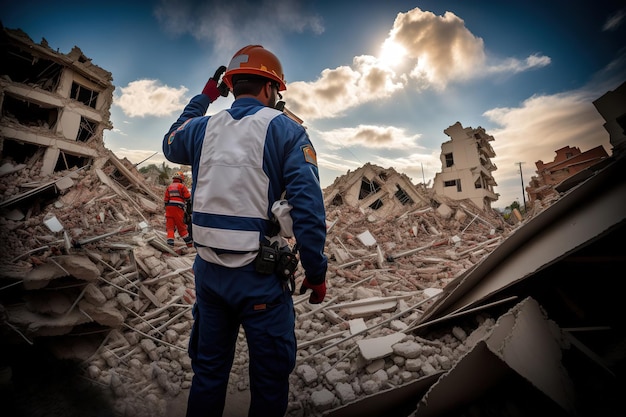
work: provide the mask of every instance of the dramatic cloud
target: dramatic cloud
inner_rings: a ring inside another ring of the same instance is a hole
[[[608,18],[602,29],[604,31],[608,31],[617,30],[623,23],[626,16],[626,9],[621,9],[613,15]]]
[[[521,61],[514,58],[508,58],[501,63],[490,66],[485,70],[489,73],[517,73],[529,70],[530,69],[543,67],[549,65],[551,62],[551,58],[539,55],[532,55]]]
[[[202,42],[209,42],[219,51],[231,53],[236,50],[243,44],[259,43],[269,46],[278,44],[286,33],[299,33],[310,31],[315,34],[320,34],[325,30],[321,17],[309,11],[311,5],[304,0],[269,0],[259,1],[249,0],[227,1],[214,0],[208,1],[186,0],[173,1],[161,0],[155,9],[154,14],[164,28],[171,33],[177,35],[189,34]]]
[[[388,36],[381,44],[381,53],[379,57],[364,55],[353,58],[352,67],[343,66],[324,70],[315,82],[291,82],[285,96],[288,100],[290,109],[304,119],[309,121],[318,119],[342,117],[347,110],[372,101],[388,99],[398,90],[408,88],[418,91],[429,88],[444,90],[450,82],[461,82],[484,77],[494,73],[516,73],[550,65],[551,58],[538,54],[534,54],[521,60],[517,58],[510,58],[488,65],[482,39],[473,35],[464,25],[464,21],[451,12],[447,12],[442,16],[416,8],[408,12],[398,14]]]
[[[155,80],[138,80],[130,83],[125,87],[120,87],[121,95],[115,96],[113,104],[118,106],[123,110],[124,114],[130,117],[163,116],[170,116],[180,111],[187,104],[188,99],[185,95],[189,89],[184,87],[176,88],[161,85]]]
[[[288,101],[290,110],[309,121],[319,119],[340,117],[347,110],[368,102],[388,98],[394,91],[403,88],[403,84],[396,81],[396,75],[392,70],[380,65],[376,58],[369,56],[361,56],[354,58],[352,67],[343,66],[332,70],[328,69],[324,70],[318,80],[311,82],[294,82],[289,84],[285,97]]]
[[[420,135],[407,136],[404,130],[390,126],[378,126],[360,125],[355,128],[343,128],[329,131],[319,132],[319,137],[326,142],[327,149],[332,150],[339,149],[343,147],[356,145],[371,148],[400,149],[409,149],[418,147],[416,143]]]

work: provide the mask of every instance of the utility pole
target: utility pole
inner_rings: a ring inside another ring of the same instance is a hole
[[[521,165],[525,162],[517,162],[517,163],[519,167],[521,182],[522,189],[522,193],[524,205],[524,211],[525,209],[526,203],[525,196],[524,183]]]
[[[421,163],[421,167],[423,179],[423,182],[424,186],[426,185],[425,182],[424,171],[423,167],[423,163]]]

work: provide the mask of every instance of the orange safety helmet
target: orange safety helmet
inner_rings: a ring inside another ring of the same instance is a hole
[[[185,177],[183,172],[181,171],[177,171],[173,176],[172,178],[175,179],[179,179],[181,182],[184,181]]]
[[[237,74],[251,74],[261,76],[276,81],[279,85],[279,91],[287,90],[281,63],[273,53],[267,50],[260,45],[248,45],[234,54],[222,79],[231,90],[233,89],[232,77]]]

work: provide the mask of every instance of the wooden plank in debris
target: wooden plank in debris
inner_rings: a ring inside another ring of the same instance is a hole
[[[147,285],[159,282],[164,280],[168,280],[180,274],[191,271],[194,268],[191,266],[183,268],[180,268],[174,271],[169,272],[163,275],[158,276],[154,278],[143,281],[143,283]]]
[[[145,240],[150,244],[150,245],[164,252],[167,252],[174,256],[180,256],[179,254],[172,249],[166,244],[159,241],[156,237],[157,236],[153,236]]]
[[[147,275],[145,276],[151,277],[152,275],[150,270],[140,258],[136,256],[134,256],[135,261],[140,270],[142,271]]]
[[[141,284],[140,284],[139,288],[144,295],[157,307],[162,307],[163,305],[156,297],[145,285]]]
[[[150,188],[148,188],[144,182],[138,180],[128,168],[111,152],[109,157],[109,161],[117,168],[118,172],[122,174],[135,186],[143,191],[155,201],[162,201],[161,197],[156,195]]]

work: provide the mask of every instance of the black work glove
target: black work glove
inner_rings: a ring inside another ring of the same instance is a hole
[[[202,93],[210,98],[211,102],[215,101],[220,95],[224,97],[228,96],[229,90],[225,83],[223,81],[218,84],[220,78],[226,70],[226,67],[222,65],[218,68],[214,74],[207,82],[205,86],[202,91]]]

